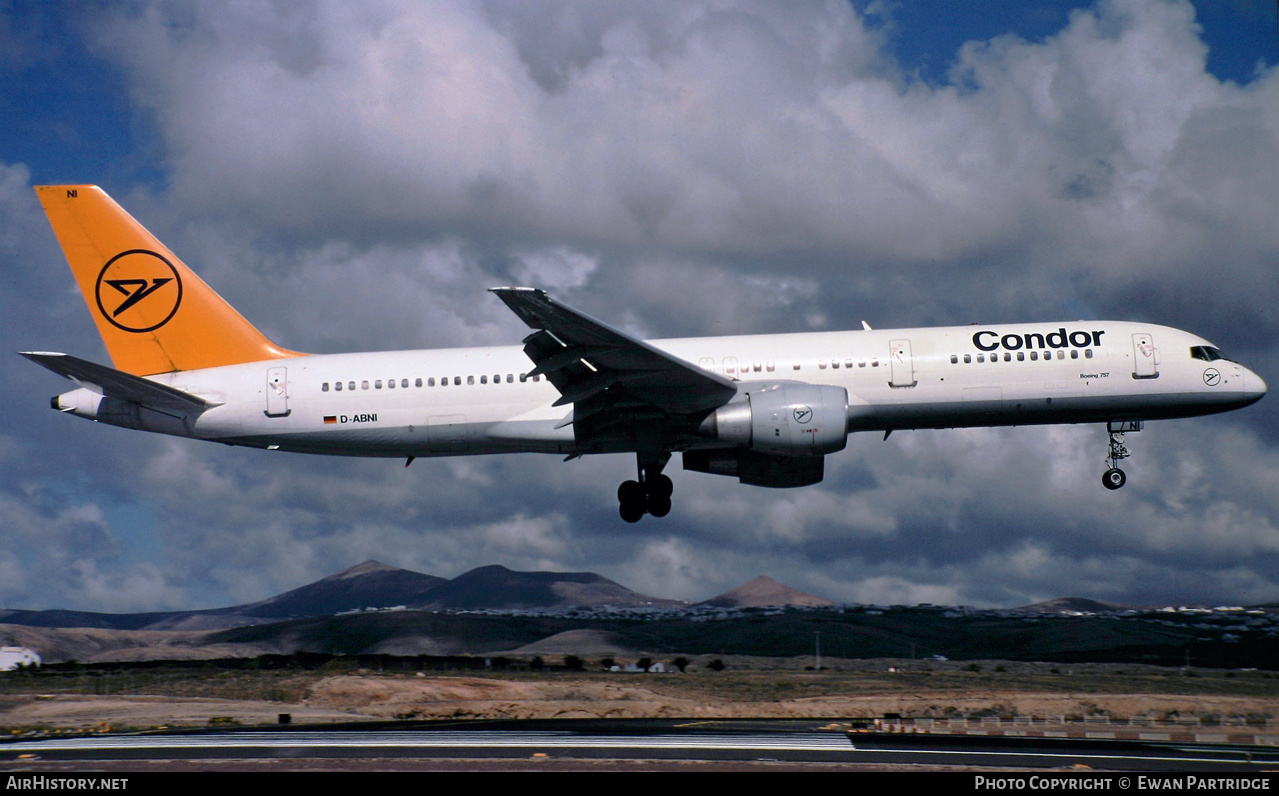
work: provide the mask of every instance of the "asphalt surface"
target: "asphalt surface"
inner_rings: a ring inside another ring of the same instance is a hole
[[[220,769],[225,770],[686,770],[701,768],[802,770],[806,769],[1054,771],[1081,772],[1212,772],[1248,776],[1279,769],[1279,747],[1088,739],[886,734],[848,731],[844,726],[806,721],[575,720],[513,721],[469,721],[192,730],[0,742],[0,772],[41,772],[94,769],[103,771]]]

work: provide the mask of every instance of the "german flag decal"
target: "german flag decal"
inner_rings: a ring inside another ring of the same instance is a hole
[[[337,416],[324,416],[323,420],[324,424],[337,424]]]

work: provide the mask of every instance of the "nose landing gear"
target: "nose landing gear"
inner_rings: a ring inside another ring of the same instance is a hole
[[[655,455],[641,453],[637,455],[638,471],[639,480],[629,480],[622,483],[618,488],[619,512],[622,519],[629,523],[638,522],[646,513],[656,517],[664,517],[670,512],[672,504],[673,483],[670,478],[660,472],[670,458],[669,451]]]
[[[1130,456],[1130,453],[1124,444],[1124,433],[1140,431],[1143,426],[1143,421],[1109,421],[1107,425],[1109,444],[1107,460],[1110,466],[1102,476],[1102,483],[1108,490],[1117,490],[1126,484],[1126,474],[1117,466],[1119,461]]]

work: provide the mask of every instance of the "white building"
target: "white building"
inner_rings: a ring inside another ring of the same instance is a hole
[[[22,666],[38,666],[42,663],[40,655],[30,648],[11,646],[0,647],[0,671],[14,670]]]

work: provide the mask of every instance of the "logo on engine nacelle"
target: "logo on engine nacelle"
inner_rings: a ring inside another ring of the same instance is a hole
[[[793,417],[798,424],[807,424],[812,418],[813,412],[810,406],[802,406],[800,407],[796,407],[793,411]]]

